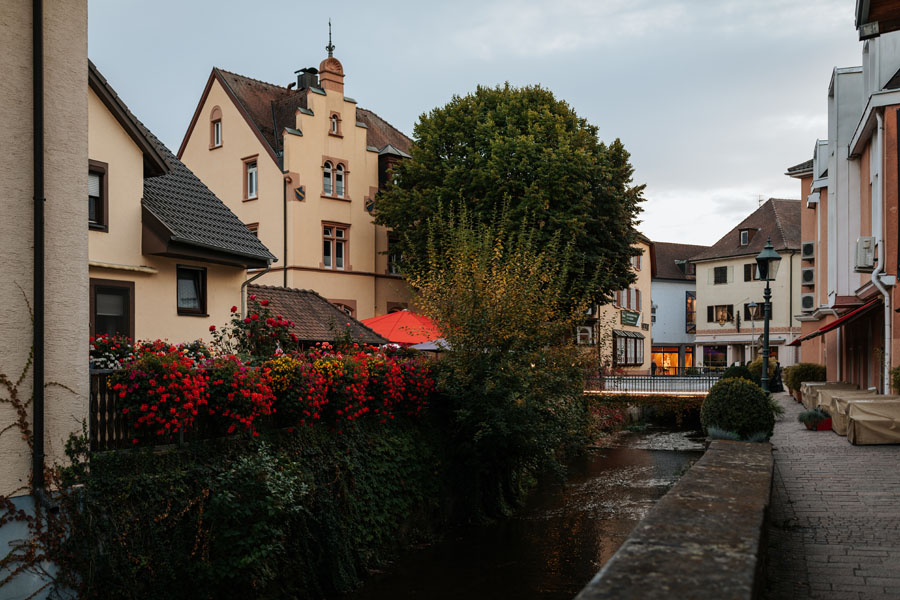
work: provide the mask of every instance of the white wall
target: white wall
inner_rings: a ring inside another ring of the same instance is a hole
[[[652,283],[652,301],[656,306],[656,318],[652,329],[653,345],[670,345],[693,344],[695,335],[686,333],[686,291],[695,291],[696,285],[691,281],[673,281],[654,279]]]

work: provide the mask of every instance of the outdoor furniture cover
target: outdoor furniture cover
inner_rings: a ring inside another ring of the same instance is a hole
[[[824,410],[831,416],[834,410],[834,398],[838,396],[843,398],[858,397],[875,396],[877,392],[868,390],[858,390],[836,389],[829,388],[827,389],[821,389],[818,391],[816,408],[820,408]]]
[[[847,429],[849,425],[849,420],[847,412],[850,408],[850,404],[857,404],[863,402],[893,402],[900,401],[900,396],[884,396],[877,394],[872,394],[868,396],[861,396],[854,392],[853,394],[836,394],[831,397],[831,428],[837,435],[847,435]]]
[[[847,432],[848,441],[856,445],[893,444],[900,444],[900,399],[895,399],[891,401],[865,402],[849,402],[847,414],[849,420]]]
[[[803,382],[801,385],[802,399],[803,406],[807,409],[811,409],[818,405],[818,389],[858,389],[857,385],[844,382]]]

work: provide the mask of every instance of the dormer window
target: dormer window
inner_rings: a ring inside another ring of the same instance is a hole
[[[739,236],[740,246],[748,246],[753,237],[757,230],[758,229],[752,228],[748,228],[739,230]]]

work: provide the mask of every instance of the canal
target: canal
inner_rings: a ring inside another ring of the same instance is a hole
[[[640,520],[702,453],[703,443],[696,432],[650,429],[643,432],[619,434],[569,465],[567,482],[539,486],[515,516],[492,525],[458,530],[436,544],[406,553],[385,572],[371,576],[360,590],[346,596],[346,600],[464,599],[571,600],[615,552]]]

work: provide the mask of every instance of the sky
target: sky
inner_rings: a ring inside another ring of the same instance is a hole
[[[308,2],[297,0],[89,0],[89,56],[135,114],[174,151],[178,149],[213,66],[282,86],[296,80],[294,70],[319,64],[326,54],[329,17],[332,21],[335,52],[345,69],[345,93],[412,137],[419,116],[481,86],[541,84],[598,128],[601,141],[620,139],[631,154],[635,184],[646,184],[640,230],[654,241],[713,244],[768,197],[799,198],[799,182],[783,175],[788,167],[811,158],[815,140],[827,137],[827,90],[833,68],[860,65],[862,48],[853,24],[855,0],[688,0],[457,0],[453,2]]]

